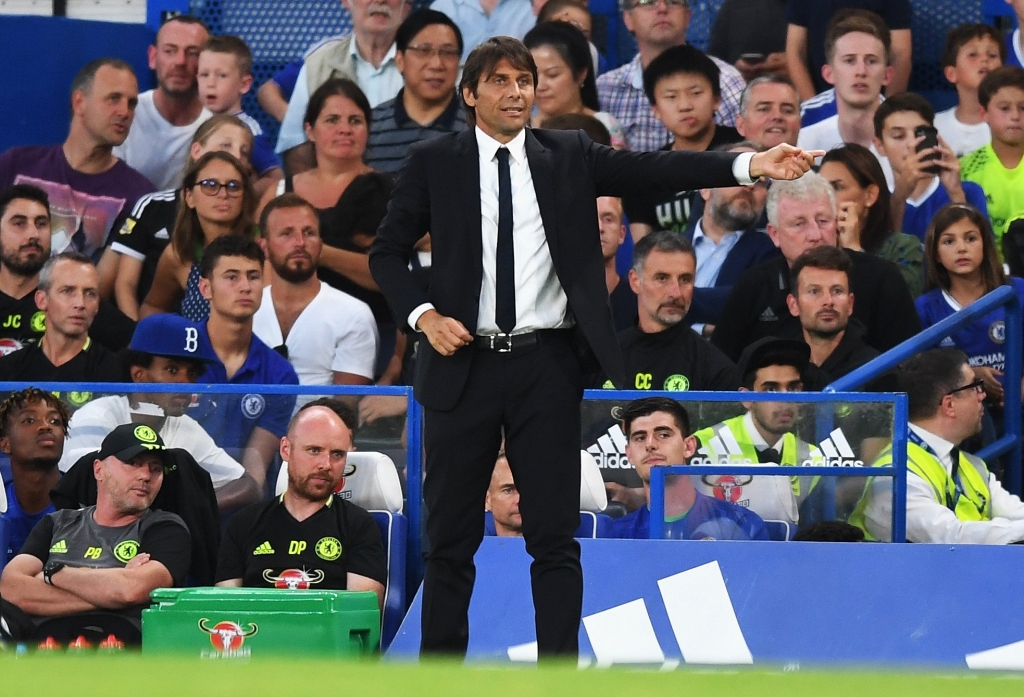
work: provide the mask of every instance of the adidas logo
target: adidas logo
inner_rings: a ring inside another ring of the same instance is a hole
[[[688,463],[692,465],[740,464],[745,465],[758,464],[757,460],[753,461],[743,455],[742,448],[736,440],[734,435],[728,428],[724,428],[709,440],[708,444],[701,447]]]
[[[65,540],[58,540],[49,550],[50,553],[55,554],[64,554],[68,552],[67,544],[66,544]]]
[[[165,240],[169,240],[169,233],[166,228],[162,228],[153,235],[155,239]]]
[[[275,552],[268,540],[259,545],[253,552],[253,555],[267,555],[276,553]]]
[[[779,320],[777,316],[769,306],[761,314],[758,321],[765,322],[774,322]]]
[[[818,447],[823,454],[825,459],[813,458],[805,460],[801,464],[805,466],[850,467],[862,467],[866,465],[862,460],[856,459],[853,451],[841,429],[837,428],[830,433],[828,438],[818,444]]]
[[[626,438],[619,424],[614,424],[602,435],[598,439],[596,443],[588,448],[587,452],[594,456],[599,468],[606,469],[631,469],[632,467],[625,454]]]

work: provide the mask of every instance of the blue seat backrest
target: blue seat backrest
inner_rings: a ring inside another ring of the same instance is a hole
[[[370,512],[378,526],[383,540],[387,562],[387,579],[382,616],[381,641],[381,653],[386,650],[397,632],[406,611],[405,597],[407,540],[408,534],[408,521],[405,515],[376,510]]]
[[[580,514],[581,523],[574,535],[575,538],[586,539],[592,539],[602,537],[607,537],[606,532],[612,520],[609,516],[602,514],[585,511],[581,511]],[[496,532],[493,515],[490,511],[485,511],[485,536],[495,536]]]
[[[770,540],[775,541],[790,541],[797,530],[798,527],[786,521],[772,520],[763,520],[768,533]]]

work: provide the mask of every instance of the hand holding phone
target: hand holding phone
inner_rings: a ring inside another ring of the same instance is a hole
[[[914,132],[915,138],[923,138],[916,147],[916,151],[919,152],[929,149],[936,148],[939,146],[937,129],[930,126],[917,126]],[[925,172],[935,175],[939,175],[943,169],[940,166],[934,165],[924,169]],[[941,153],[935,152],[923,158],[926,161],[941,160]]]

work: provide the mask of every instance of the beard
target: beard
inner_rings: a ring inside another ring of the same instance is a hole
[[[737,201],[733,201],[726,205],[718,208],[713,213],[716,223],[724,229],[732,231],[739,231],[748,229],[756,223],[760,216],[760,213],[752,203],[748,209],[744,210],[739,206]]]
[[[310,279],[316,273],[317,267],[312,261],[308,267],[292,267],[288,265],[287,261],[283,264],[277,264],[272,262],[272,266],[276,274],[283,280],[289,283],[297,284],[302,283]]]
[[[49,251],[40,245],[26,245],[12,254],[8,253],[7,250],[0,250],[0,263],[15,275],[23,277],[29,277],[37,275],[49,256]],[[18,253],[23,249],[30,246],[41,252],[37,258],[24,260],[19,257]]]

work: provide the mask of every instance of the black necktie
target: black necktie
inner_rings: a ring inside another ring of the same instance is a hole
[[[514,330],[516,322],[513,223],[513,216],[509,153],[507,148],[502,147],[497,150],[499,194],[498,201],[499,207],[496,259],[496,297],[495,320],[501,332],[508,334]]]
[[[758,463],[767,463],[780,464],[781,460],[780,453],[774,448],[766,448],[766,449],[758,451]]]

